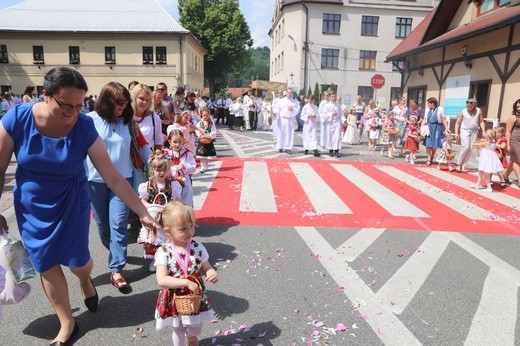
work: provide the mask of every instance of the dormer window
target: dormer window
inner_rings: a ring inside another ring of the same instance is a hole
[[[479,3],[479,9],[478,14],[481,15],[490,12],[499,8],[503,6],[507,5],[511,3],[511,0],[481,0]]]

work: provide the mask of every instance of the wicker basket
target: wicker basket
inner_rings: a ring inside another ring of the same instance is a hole
[[[183,315],[188,315],[195,314],[199,313],[201,299],[202,297],[202,288],[199,282],[197,281],[198,286],[199,284],[199,290],[200,294],[195,294],[191,293],[187,295],[177,295],[174,291],[174,296],[175,306],[178,314]]]
[[[211,136],[207,136],[205,135],[200,137],[199,138],[199,142],[203,144],[208,144],[212,142],[213,140]]]

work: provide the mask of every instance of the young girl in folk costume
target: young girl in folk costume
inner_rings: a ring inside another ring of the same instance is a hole
[[[140,184],[138,191],[139,197],[145,206],[149,207],[148,211],[153,218],[160,221],[160,211],[155,208],[150,209],[150,204],[157,205],[165,205],[170,201],[179,200],[182,192],[182,187],[179,182],[171,177],[171,154],[165,150],[161,151],[157,150],[155,153],[150,155],[149,166],[149,171],[151,178],[146,182]],[[144,258],[153,259],[157,248],[161,244],[166,241],[163,230],[157,227],[157,235],[153,236],[143,227],[140,232],[140,240],[144,245]],[[148,269],[152,272],[155,272],[155,267],[152,260]]]
[[[198,173],[202,174],[207,171],[208,166],[208,162],[210,158],[216,158],[216,152],[215,147],[213,143],[216,137],[217,130],[215,125],[212,119],[209,111],[206,109],[202,111],[202,118],[197,124],[199,139],[196,151],[196,157],[200,159],[201,167]],[[210,142],[203,142],[203,140],[207,140]]]
[[[414,159],[415,154],[419,149],[419,144],[417,140],[419,133],[419,128],[417,125],[417,117],[412,115],[409,119],[409,123],[406,129],[406,139],[402,149],[407,150],[411,153],[406,155],[405,161],[411,164],[415,164]]]
[[[176,115],[174,124],[168,126],[167,131],[168,137],[171,130],[175,129],[180,130],[183,134],[184,142],[184,146],[190,151],[195,154],[196,148],[195,144],[196,140],[195,132],[198,128],[192,124],[192,116],[190,110],[186,110]]]
[[[358,144],[360,143],[358,126],[357,122],[357,118],[354,109],[351,109],[350,113],[348,114],[346,122],[347,124],[347,128],[343,137],[342,142],[348,144]]]
[[[394,159],[394,156],[392,154],[392,147],[397,139],[398,132],[396,129],[396,123],[394,119],[394,112],[389,112],[384,122],[380,142],[383,145],[381,149],[381,156],[385,156],[387,149],[388,151],[388,158]]]
[[[378,140],[380,136],[381,120],[379,117],[379,111],[376,110],[371,118],[369,118],[366,122],[367,125],[369,129],[368,134],[369,146],[369,150],[372,151],[376,150],[376,145]]]
[[[491,183],[491,175],[494,173],[502,172],[503,166],[495,151],[496,147],[495,140],[495,130],[489,129],[483,135],[484,139],[474,144],[474,147],[480,148],[479,161],[478,165],[479,175],[476,184],[471,185],[471,188],[478,189],[485,189],[486,192],[492,192]],[[501,186],[503,181],[505,187],[504,176],[500,174]],[[487,187],[482,186],[482,180],[485,179]]]
[[[508,162],[506,154],[507,139],[505,137],[505,129],[502,127],[498,127],[494,129],[496,134],[496,147],[495,151],[496,151],[498,157],[502,164],[504,169],[507,169],[508,165]],[[499,172],[498,174],[500,178],[505,181],[500,183],[500,184],[502,188],[506,187],[505,177],[503,177],[502,172]]]
[[[195,158],[192,152],[187,149],[184,145],[184,137],[182,131],[174,129],[169,132],[168,140],[170,144],[171,156],[171,174],[174,179],[178,181],[183,187],[180,201],[189,206],[193,206],[193,189],[190,175],[195,172],[196,165]]]
[[[311,151],[313,151],[313,155],[317,157],[321,155],[317,148],[316,120],[319,115],[318,108],[315,104],[314,96],[309,95],[307,104],[303,107],[300,118],[303,122],[303,145],[306,155]]]
[[[167,327],[173,327],[172,341],[174,346],[185,346],[187,338],[188,346],[198,345],[198,336],[202,333],[203,323],[211,321],[213,314],[205,287],[204,281],[214,283],[218,282],[218,275],[209,262],[209,256],[204,246],[192,239],[195,232],[195,219],[193,209],[179,202],[170,202],[164,209],[162,215],[162,226],[168,241],[158,249],[155,256],[156,274],[158,284],[162,287],[157,300],[155,316],[157,330],[161,330]],[[200,302],[199,312],[187,315],[182,315],[178,313],[180,297],[190,294],[191,292],[202,295]],[[201,276],[201,272],[205,277],[205,281]]]
[[[438,164],[436,169],[441,170],[441,165],[446,164],[448,165],[448,169],[451,173],[454,169],[452,165],[455,155],[453,151],[452,146],[453,137],[450,131],[446,131],[444,139],[442,145],[442,149],[439,153],[436,160]]]

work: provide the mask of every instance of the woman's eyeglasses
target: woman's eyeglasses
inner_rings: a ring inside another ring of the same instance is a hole
[[[124,99],[116,99],[115,102],[118,106],[122,106],[128,104],[128,101]]]
[[[68,112],[74,111],[79,112],[83,110],[84,108],[83,104],[75,106],[69,104],[65,104],[56,99],[52,94],[51,97],[58,105],[63,111]]]
[[[475,102],[470,101],[466,101],[466,104],[475,104]]]

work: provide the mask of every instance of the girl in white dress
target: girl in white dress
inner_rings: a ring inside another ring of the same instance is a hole
[[[485,189],[486,192],[492,192],[491,181],[491,174],[497,173],[503,170],[502,164],[495,151],[496,149],[495,139],[496,135],[494,130],[490,129],[483,134],[484,139],[481,141],[474,144],[474,147],[480,148],[479,161],[478,165],[479,175],[476,183],[470,186],[471,188],[478,189]],[[483,178],[486,182],[486,188],[482,184]],[[501,182],[503,182],[503,175],[501,178]]]
[[[307,104],[303,108],[301,114],[301,119],[304,123],[303,124],[303,145],[306,156],[309,151],[313,151],[313,155],[317,157],[321,155],[317,148],[316,122],[319,115],[318,107],[315,104],[315,98],[311,95],[309,95]]]
[[[184,146],[184,137],[182,131],[174,129],[169,132],[168,139],[170,144],[171,154],[171,174],[174,179],[178,181],[183,187],[181,195],[181,202],[189,206],[193,207],[193,190],[191,176],[195,171],[196,167],[196,162],[193,153]]]
[[[343,137],[342,142],[348,144],[352,145],[353,144],[360,144],[359,131],[358,132],[357,118],[354,109],[351,109],[350,113],[347,117],[347,128]]]

